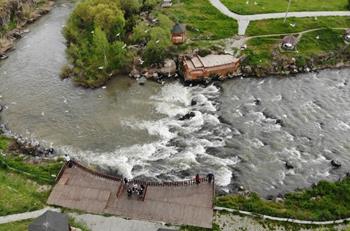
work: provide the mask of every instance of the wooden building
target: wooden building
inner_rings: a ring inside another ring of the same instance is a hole
[[[216,55],[212,54],[204,57],[197,55],[190,57],[183,57],[182,60],[182,68],[181,66],[183,76],[186,81],[200,81],[204,79],[208,79],[214,77],[225,77],[231,74],[235,74],[238,70],[240,65],[240,60],[231,55]]]
[[[172,37],[172,43],[175,44],[181,44],[185,42],[186,40],[186,26],[183,24],[176,23],[172,29],[171,31]]]

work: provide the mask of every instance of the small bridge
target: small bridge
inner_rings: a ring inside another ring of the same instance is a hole
[[[130,197],[127,196],[127,187],[120,178],[115,177],[99,173],[85,167],[78,163],[73,161],[73,165],[70,169],[67,164],[62,169],[57,177],[57,181],[50,195],[47,204],[80,210],[96,214],[108,214],[115,215],[132,219],[137,219],[153,221],[160,221],[172,224],[181,225],[190,225],[207,228],[212,228],[214,194],[215,192],[215,186],[214,182],[209,183],[207,178],[201,178],[201,183],[197,184],[192,180],[177,182],[165,182],[161,183],[155,182],[132,181],[128,184],[142,184],[146,187],[142,196],[133,195]]]

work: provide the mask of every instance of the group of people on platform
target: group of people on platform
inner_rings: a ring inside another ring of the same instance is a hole
[[[145,186],[142,184],[138,185],[140,184],[133,183],[132,185],[128,182],[127,178],[123,178],[124,184],[127,188],[127,195],[129,198],[133,196],[131,195],[137,195],[138,197],[142,198],[145,192]]]

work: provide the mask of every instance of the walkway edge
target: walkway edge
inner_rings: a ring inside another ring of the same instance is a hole
[[[0,217],[0,224],[4,224],[13,222],[25,220],[37,218],[38,217],[45,213],[47,211],[54,211],[59,212],[62,210],[50,207],[47,207],[42,209],[30,212],[20,213],[21,214],[16,214],[5,216]]]
[[[269,220],[283,222],[287,222],[302,225],[328,225],[341,224],[350,221],[350,218],[346,218],[337,220],[329,221],[311,221],[288,218],[275,217],[251,212],[234,209],[223,207],[219,207],[217,206],[213,208],[216,211],[224,211],[232,213],[237,213],[248,216],[256,217]]]

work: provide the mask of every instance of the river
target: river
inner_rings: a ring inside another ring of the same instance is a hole
[[[31,32],[18,42],[16,51],[12,52],[8,59],[0,63],[0,104],[7,105],[2,115],[2,121],[13,133],[55,148],[59,154],[67,153],[80,160],[128,177],[136,177],[154,180],[179,180],[189,178],[198,172],[204,174],[213,172],[220,187],[228,192],[241,185],[264,196],[291,191],[299,187],[306,187],[322,179],[337,180],[349,171],[350,163],[350,92],[348,83],[349,69],[325,71],[286,78],[244,79],[236,79],[224,82],[221,88],[211,85],[207,87],[185,87],[176,81],[161,85],[148,81],[144,87],[126,77],[120,77],[110,82],[104,89],[88,90],[74,86],[70,80],[60,80],[59,73],[62,66],[66,63],[65,50],[65,41],[61,33],[63,26],[73,6],[69,3],[59,2],[52,12],[30,27]],[[342,167],[334,170],[329,163],[333,158],[341,161]],[[196,116],[189,120],[179,120],[180,116],[193,111]],[[286,169],[285,164],[287,160],[294,169]]]

